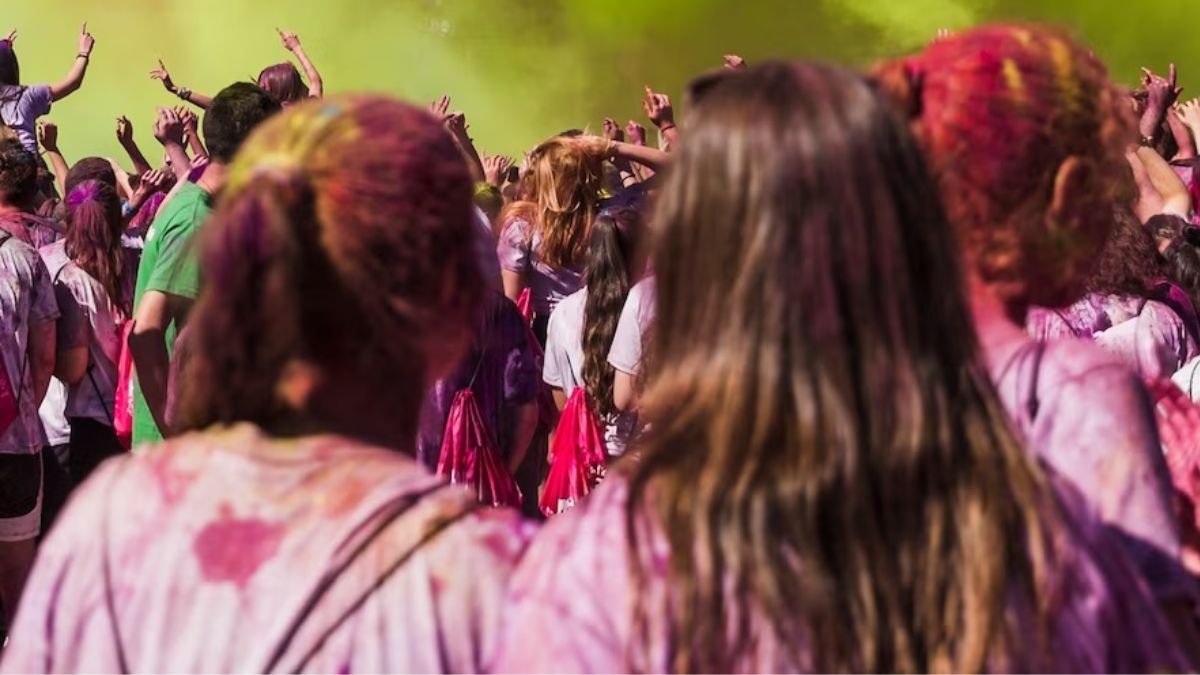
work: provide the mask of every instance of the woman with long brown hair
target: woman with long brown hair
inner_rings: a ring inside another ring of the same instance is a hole
[[[431,475],[410,458],[422,394],[460,358],[483,286],[473,257],[471,183],[466,166],[438,120],[418,108],[380,97],[340,97],[296,105],[262,125],[239,151],[205,237],[202,255],[205,285],[189,319],[190,342],[179,416],[184,435],[104,464],[81,489],[42,550],[0,670],[14,671],[230,672],[234,671],[403,672],[480,671],[492,655],[507,575],[524,546],[525,532],[514,513],[478,513],[472,496]]]
[[[657,300],[649,383],[641,408],[650,426],[637,462],[619,465],[581,507],[552,521],[522,562],[511,592],[513,606],[499,662],[501,669],[519,671],[841,672],[1025,670],[1096,671],[1182,667],[1169,634],[1124,557],[1021,446],[990,383],[963,297],[960,264],[935,188],[904,122],[863,77],[827,66],[772,62],[696,82],[688,138],[662,188],[653,225]]]

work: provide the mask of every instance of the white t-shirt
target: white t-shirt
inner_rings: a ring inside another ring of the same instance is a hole
[[[608,363],[621,372],[631,375],[639,374],[642,359],[643,341],[655,316],[655,278],[649,275],[633,286],[628,295],[615,334],[608,358]]]
[[[561,300],[549,316],[543,370],[543,379],[548,385],[561,389],[569,397],[576,388],[583,386],[582,372],[584,357],[582,346],[582,335],[587,291],[586,287]],[[637,413],[614,413],[601,416],[600,421],[608,454],[612,456],[623,454],[637,424]]]

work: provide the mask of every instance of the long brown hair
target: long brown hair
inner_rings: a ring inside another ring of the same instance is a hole
[[[453,144],[431,114],[384,97],[335,97],[300,103],[267,122],[250,137],[235,159],[218,207],[206,229],[202,258],[205,285],[189,321],[190,334],[179,418],[183,430],[250,420],[276,434],[315,429],[361,436],[387,428],[400,436],[413,432],[426,377],[425,346],[432,341],[464,342],[482,286],[473,251],[471,180]],[[301,411],[280,396],[279,388],[287,369],[298,363],[319,371],[318,386]]]
[[[824,671],[978,671],[986,665],[1059,668],[1046,638],[1059,594],[1052,593],[1061,512],[1042,473],[1014,436],[978,352],[953,238],[919,150],[903,122],[865,78],[818,64],[766,62],[744,72],[713,75],[695,84],[688,137],[663,185],[653,223],[657,295],[653,371],[642,408],[651,428],[641,445],[642,460],[631,467],[627,528],[639,587],[653,574],[645,517],[669,542],[667,597],[635,592],[635,636],[665,620],[672,670],[722,672],[790,667]],[[1006,621],[1014,601],[1029,610],[1034,626]],[[782,661],[758,662],[767,643],[782,651]]]
[[[602,174],[602,159],[580,145],[557,136],[537,146],[530,154],[529,167],[522,178],[521,201],[511,204],[500,217],[503,223],[514,217],[532,218],[530,224],[535,232],[540,233],[541,241],[537,251],[539,258],[548,265],[556,267],[574,267],[581,264],[586,254],[591,225],[597,214]]]
[[[608,356],[623,308],[633,281],[635,257],[638,250],[641,227],[641,216],[631,208],[602,215],[593,222],[584,281],[587,290],[582,333],[583,364],[581,371],[583,383],[593,410],[599,414],[615,413],[613,394],[615,370],[608,362]]]
[[[75,187],[67,196],[67,228],[65,252],[76,265],[100,283],[112,304],[126,316],[131,315],[131,300],[128,296],[126,259],[120,238],[124,228],[121,211],[121,201],[114,188],[100,181],[88,180]]]

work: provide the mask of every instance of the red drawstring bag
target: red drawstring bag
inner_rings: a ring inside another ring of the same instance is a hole
[[[517,308],[527,325],[531,324],[533,317],[533,312],[531,302],[531,289],[527,287],[519,294],[516,304]]]
[[[587,402],[585,391],[579,386],[572,393],[562,411],[553,442],[549,472],[539,504],[542,513],[548,517],[572,508],[596,485],[603,476],[606,463],[606,449],[599,425]]]
[[[134,321],[130,320],[125,322],[121,329],[121,343],[117,365],[118,369],[112,422],[114,431],[122,447],[126,450],[130,450],[132,445],[133,425],[134,377],[132,356],[128,346],[129,338],[134,325]]]
[[[522,496],[514,480],[502,463],[496,444],[484,423],[472,390],[468,388],[457,392],[450,408],[440,453],[437,471],[439,475],[446,476],[451,483],[469,486],[475,493],[478,501],[482,504],[498,507],[507,506],[520,507]]]

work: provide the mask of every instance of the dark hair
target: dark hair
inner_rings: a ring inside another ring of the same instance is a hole
[[[656,199],[654,260],[657,292],[653,359],[642,410],[649,427],[630,475],[625,528],[632,547],[634,637],[667,630],[669,669],[682,672],[732,672],[748,669],[810,668],[817,672],[979,671],[998,662],[1003,669],[1086,667],[1050,649],[1050,626],[1059,611],[1065,517],[1035,459],[1016,438],[981,357],[966,300],[956,240],[909,126],[861,75],[820,64],[765,62],[712,81],[691,109],[687,136]],[[669,559],[661,563],[646,522],[668,542]],[[669,586],[665,593],[638,593],[663,573]],[[1028,610],[1031,626],[1007,621],[1014,605]],[[773,661],[759,662],[765,645],[778,648]]]
[[[428,368],[424,358],[429,344],[465,341],[483,286],[475,256],[471,178],[450,137],[428,112],[388,98],[342,96],[296,104],[255,132],[230,168],[224,191],[200,246],[205,285],[189,318],[189,357],[184,363],[184,387],[177,417],[183,431],[247,420],[278,436],[312,428],[370,438],[414,432]],[[300,363],[320,372],[319,384],[304,403],[284,399],[279,392],[290,366]]]
[[[1115,224],[1086,282],[1088,293],[1124,295],[1145,297],[1152,292],[1158,280],[1168,276],[1167,265],[1159,252],[1152,234],[1126,209],[1115,209]]]
[[[624,304],[634,281],[631,277],[640,236],[641,219],[637,211],[628,210],[603,214],[595,220],[592,226],[583,283],[587,288],[582,334],[583,361],[582,378],[592,408],[598,414],[608,414],[616,411],[613,401],[614,369],[608,362],[608,356]]]
[[[1170,278],[1184,290],[1192,301],[1195,310],[1200,311],[1200,248],[1200,229],[1189,225],[1181,236],[1173,240],[1162,254],[1171,272]]]
[[[1145,229],[1151,233],[1154,238],[1160,241],[1164,241],[1173,240],[1182,234],[1185,228],[1189,226],[1188,221],[1176,215],[1166,214],[1156,214],[1147,220],[1144,225]]]
[[[239,147],[256,126],[280,110],[280,104],[272,95],[254,84],[239,82],[225,88],[214,98],[203,119],[203,129],[206,145],[213,162],[230,163]]]
[[[131,300],[127,295],[125,256],[121,243],[123,224],[120,198],[112,186],[97,180],[87,180],[75,187],[67,196],[67,231],[65,248],[67,255],[77,265],[100,283],[111,301],[127,316],[131,313]]]
[[[116,174],[109,160],[99,157],[87,157],[79,160],[70,168],[64,181],[64,190],[68,196],[77,186],[89,180],[96,180],[104,183],[111,187],[115,188],[117,184]]]
[[[0,89],[17,87],[21,87],[19,63],[12,41],[7,40],[0,40]]]
[[[269,66],[262,70],[257,78],[257,85],[270,94],[283,106],[301,101],[309,97],[309,90],[296,67],[290,61]]]
[[[20,142],[13,140],[0,142],[0,200],[11,206],[27,206],[36,194],[38,189],[37,174],[37,157],[23,147]]]

